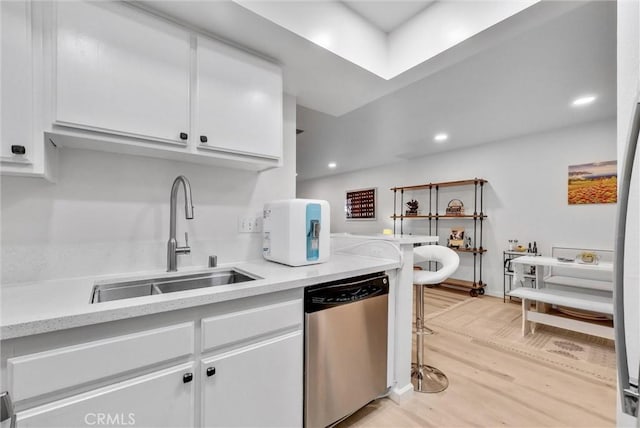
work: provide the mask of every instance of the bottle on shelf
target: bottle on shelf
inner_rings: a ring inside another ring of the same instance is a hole
[[[532,253],[532,245],[530,241],[528,244],[528,247],[527,251],[528,253]]]
[[[516,239],[512,239],[514,240],[509,240],[509,251],[517,251],[518,247],[518,240]]]
[[[534,254],[538,254],[537,244],[536,241],[534,241],[533,246],[533,250],[532,250]]]

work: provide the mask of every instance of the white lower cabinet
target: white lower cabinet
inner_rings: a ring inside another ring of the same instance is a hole
[[[215,304],[205,308],[195,308],[1,341],[0,382],[13,402],[3,401],[16,416],[17,428],[38,427],[121,426],[150,427],[291,427],[302,426],[303,401],[303,303],[298,290],[277,296],[266,295]]]
[[[63,427],[67,428],[97,425],[151,427],[194,427],[194,398],[193,363],[186,363],[92,391],[21,412],[16,413],[16,428],[39,427]]]
[[[302,330],[289,334],[210,357],[202,360],[202,419],[204,427],[295,427],[302,426],[302,400],[303,394],[302,359],[303,339]]]

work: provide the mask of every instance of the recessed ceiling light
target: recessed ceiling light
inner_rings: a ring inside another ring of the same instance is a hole
[[[330,33],[318,33],[316,34],[310,38],[311,41],[320,46],[326,49],[328,49],[332,46],[333,39]]]
[[[587,96],[582,96],[573,100],[572,105],[572,106],[576,107],[588,105],[594,102],[596,98],[596,96],[592,95],[585,95]]]
[[[331,162],[328,164],[328,168],[329,168],[333,169],[337,167],[337,164],[335,162]]]
[[[434,141],[440,143],[441,143],[447,140],[448,139],[448,135],[445,133],[439,133],[434,136]]]

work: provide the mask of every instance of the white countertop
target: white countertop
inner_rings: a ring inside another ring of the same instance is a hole
[[[7,339],[152,314],[198,306],[219,302],[298,288],[320,283],[381,271],[399,268],[401,263],[397,260],[334,253],[328,262],[314,265],[291,267],[261,259],[218,266],[222,268],[232,266],[263,278],[245,283],[234,284],[92,304],[90,300],[94,284],[99,280],[132,279],[149,276],[166,275],[164,271],[145,272],[134,274],[79,278],[1,285],[0,339]],[[174,275],[209,271],[205,268],[183,268]]]
[[[438,242],[438,236],[424,235],[391,235],[377,234],[365,235],[345,233],[335,233],[330,235],[333,238],[350,238],[373,239],[396,242],[401,245],[431,243]]]

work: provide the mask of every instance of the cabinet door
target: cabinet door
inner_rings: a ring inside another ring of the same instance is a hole
[[[231,47],[203,37],[198,37],[197,52],[197,119],[198,141],[200,147],[277,159],[282,157],[283,96],[281,70],[275,65]]]
[[[303,370],[302,372],[303,350],[302,332],[298,331],[278,338],[256,344],[207,359],[202,360],[202,400],[203,423],[204,427],[248,427],[287,427],[302,426]]]
[[[194,363],[189,363],[156,372],[130,380],[17,413],[17,428],[36,427],[72,427],[96,425],[118,426],[165,427],[193,427],[194,405],[194,381],[184,382],[183,375],[193,372]]]
[[[32,131],[33,103],[32,70],[31,3],[27,1],[1,1],[0,6],[0,90],[1,94],[0,145],[0,155],[3,162],[29,163],[32,157]],[[20,154],[23,148],[25,154]],[[11,152],[13,147],[16,153]]]
[[[186,143],[180,137],[181,133],[189,133],[190,34],[182,29],[129,6],[110,2],[62,2],[57,3],[55,124],[169,142]]]

